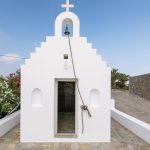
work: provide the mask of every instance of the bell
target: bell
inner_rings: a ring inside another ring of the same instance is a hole
[[[66,27],[64,34],[66,35],[70,35],[70,34],[67,24]]]

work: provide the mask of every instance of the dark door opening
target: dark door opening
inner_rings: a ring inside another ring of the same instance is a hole
[[[75,82],[71,82],[59,81],[58,84],[58,120],[57,133],[61,133],[62,134],[64,133],[75,134]]]

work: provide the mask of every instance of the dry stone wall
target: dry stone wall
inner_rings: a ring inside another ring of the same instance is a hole
[[[143,75],[137,76],[130,78],[129,90],[131,94],[134,94],[147,99],[150,100],[150,74],[147,74]]]

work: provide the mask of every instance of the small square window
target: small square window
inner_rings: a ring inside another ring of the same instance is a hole
[[[68,59],[68,54],[64,54],[64,59]]]

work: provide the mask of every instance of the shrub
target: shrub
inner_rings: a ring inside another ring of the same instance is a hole
[[[7,77],[0,76],[0,118],[1,118],[12,111],[17,106],[19,105],[20,101],[20,73],[18,70],[17,73],[13,74],[11,74]]]

